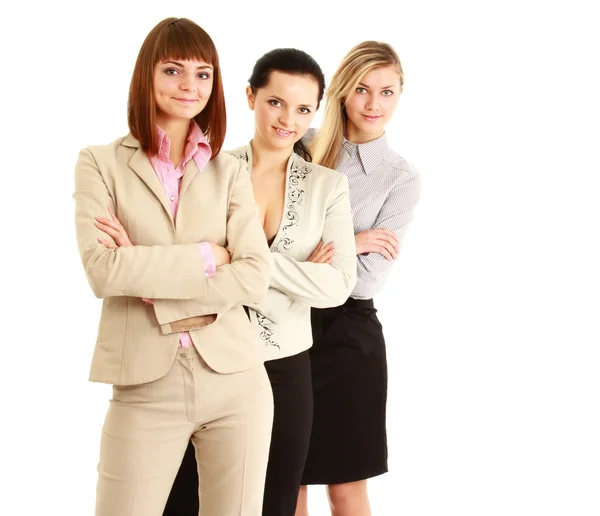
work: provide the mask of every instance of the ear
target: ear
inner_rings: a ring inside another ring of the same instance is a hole
[[[251,86],[248,85],[246,88],[246,94],[249,108],[254,111],[255,101],[255,96],[252,90]]]

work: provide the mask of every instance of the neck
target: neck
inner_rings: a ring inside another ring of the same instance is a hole
[[[347,123],[344,133],[345,138],[350,142],[357,144],[361,144],[370,142],[379,138],[384,134],[384,129],[377,133],[365,133],[360,131],[355,127]]]
[[[266,145],[257,132],[255,135],[251,143],[252,153],[252,167],[254,168],[259,166],[265,170],[286,170],[288,160],[293,151],[293,147],[291,148],[287,147],[282,149],[274,148]]]
[[[184,154],[190,127],[190,120],[182,119],[175,119],[161,120],[159,119],[157,123],[167,135],[170,141],[170,147],[169,158],[176,168]]]

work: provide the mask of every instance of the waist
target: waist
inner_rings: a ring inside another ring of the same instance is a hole
[[[346,301],[341,307],[355,308],[364,309],[374,309],[374,304],[373,299],[357,299],[349,297]]]

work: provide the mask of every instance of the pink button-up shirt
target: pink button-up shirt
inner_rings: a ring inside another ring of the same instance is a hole
[[[169,158],[170,147],[171,143],[167,135],[160,127],[156,126],[159,138],[159,154],[149,158],[152,166],[162,186],[168,200],[174,222],[176,219],[180,192],[181,182],[186,166],[190,159],[194,159],[200,172],[202,171],[211,158],[212,151],[204,135],[196,122],[192,120],[183,157],[176,168]],[[207,278],[213,276],[216,271],[216,261],[209,243],[198,243]],[[191,337],[188,332],[180,332],[179,347],[192,347]]]

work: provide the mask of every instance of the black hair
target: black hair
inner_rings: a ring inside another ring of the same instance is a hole
[[[316,81],[319,87],[319,93],[317,106],[317,110],[323,97],[325,89],[325,78],[321,68],[317,62],[311,56],[305,52],[294,48],[279,48],[270,51],[263,55],[255,64],[250,78],[248,82],[253,91],[261,88],[267,85],[270,77],[271,72],[276,71],[297,75],[309,75]],[[301,138],[294,145],[294,151],[304,159],[308,161],[312,161],[312,157]]]

